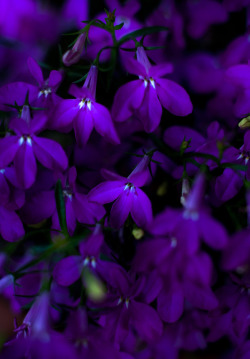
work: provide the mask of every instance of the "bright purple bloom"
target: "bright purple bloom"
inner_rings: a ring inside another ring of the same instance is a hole
[[[192,104],[186,91],[179,85],[173,81],[162,78],[165,75],[172,72],[172,64],[151,65],[142,46],[137,48],[137,61],[130,59],[126,61],[125,66],[128,72],[133,74],[139,76],[139,80],[135,80],[126,84],[119,88],[115,96],[112,110],[112,114],[115,121],[122,122],[126,120],[134,114],[140,119],[144,126],[145,132],[153,132],[159,125],[162,113],[162,106],[172,113],[177,116],[188,116],[192,111]]]
[[[0,139],[0,167],[3,168],[10,164],[13,160],[18,182],[20,187],[25,189],[30,187],[35,182],[37,170],[36,158],[42,164],[46,167],[52,170],[62,171],[66,169],[68,164],[67,156],[60,145],[56,142],[50,139],[39,137],[37,135],[43,128],[46,118],[44,117],[37,117],[31,120],[30,115],[30,111],[28,106],[24,106],[22,113],[22,118],[12,120],[9,127],[14,131],[16,135],[8,135],[4,138]]]
[[[62,75],[59,71],[53,70],[50,73],[48,79],[44,80],[43,74],[41,69],[37,62],[33,58],[29,57],[27,62],[28,62],[29,71],[33,77],[37,82],[38,86],[37,91],[37,98],[35,101],[29,102],[33,105],[43,107],[49,110],[59,102],[60,102],[60,97],[55,94],[56,91],[60,84],[62,80]]]
[[[73,125],[75,133],[77,144],[83,147],[87,142],[94,127],[99,134],[114,144],[119,144],[120,142],[118,137],[109,112],[106,107],[96,102],[95,99],[97,79],[97,67],[91,66],[90,70],[83,86],[80,90],[75,84],[70,87],[69,93],[77,99],[72,99],[62,100],[57,109],[55,114],[56,118],[53,126],[56,128],[68,131]]]
[[[110,172],[106,170],[106,174],[109,179],[108,181],[101,183],[90,191],[89,196],[89,200],[95,202],[103,204],[115,201],[111,209],[110,218],[110,224],[115,228],[120,228],[124,223],[130,213],[136,224],[140,227],[146,228],[152,222],[152,208],[150,200],[146,195],[139,187],[143,186],[147,180],[147,169],[149,162],[149,157],[145,155],[141,162],[137,166],[131,174],[126,178]]]

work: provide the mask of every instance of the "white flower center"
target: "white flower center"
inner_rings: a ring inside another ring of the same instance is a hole
[[[42,96],[43,95],[44,95],[46,99],[50,93],[51,94],[52,91],[51,88],[46,88],[42,90],[41,90],[38,95],[38,98]]]
[[[91,100],[88,98],[84,99],[82,99],[79,104],[79,109],[85,108],[86,105],[88,109],[88,110],[92,110],[91,109],[92,104],[91,106]]]
[[[32,140],[30,136],[24,136],[20,137],[20,138],[18,142],[19,146],[23,145],[25,143],[30,146],[32,146]]]
[[[143,80],[145,89],[148,85],[149,83],[154,89],[156,88],[154,79],[152,77],[148,78],[145,78],[141,76],[138,77],[142,80]]]
[[[127,183],[124,187],[124,191],[127,191],[128,195],[130,193],[133,193],[133,195],[136,191],[136,187],[131,183]]]

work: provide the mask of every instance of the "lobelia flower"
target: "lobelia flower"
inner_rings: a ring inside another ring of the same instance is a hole
[[[16,82],[5,85],[0,88],[0,109],[7,111],[13,110],[14,105],[22,106],[25,101],[28,93],[29,104],[30,102],[31,106],[44,108],[46,110],[46,114],[49,115],[53,109],[55,105],[60,102],[61,98],[55,94],[56,91],[62,81],[62,77],[61,73],[55,70],[51,71],[48,79],[44,80],[41,68],[35,60],[30,56],[27,61],[28,67],[32,77],[37,81],[38,87],[24,82]]]
[[[76,359],[86,358],[87,359],[102,359],[105,352],[106,357],[114,359],[121,359],[119,354],[110,341],[109,343],[105,337],[106,329],[98,327],[92,324],[93,325],[88,324],[88,319],[86,311],[82,308],[78,308],[77,310],[71,312],[69,317],[67,321],[67,326],[65,332],[65,336],[69,342],[73,344],[74,350],[76,354]]]
[[[99,324],[103,326],[106,329],[108,337],[112,338],[115,344],[119,346],[127,336],[131,327],[133,328],[142,339],[151,342],[161,335],[163,328],[162,323],[156,311],[148,304],[143,301],[143,292],[146,282],[145,277],[141,276],[135,281],[135,276],[128,274],[122,267],[116,266],[110,273],[109,283],[111,287],[107,296],[105,304],[111,309],[108,313],[103,313],[100,317]]]
[[[210,341],[215,341],[225,335],[228,335],[232,341],[240,343],[247,338],[248,331],[250,326],[250,319],[249,315],[250,307],[250,303],[249,292],[250,294],[249,268],[238,267],[234,273],[230,273],[230,278],[228,278],[226,283],[215,292],[219,302],[219,305],[215,312],[211,314],[212,323],[208,339]]]
[[[100,250],[104,240],[104,237],[100,230],[100,226],[98,225],[93,233],[85,240],[81,242],[79,248],[81,256],[75,255],[64,258],[57,263],[54,268],[53,273],[53,277],[56,282],[57,283],[62,286],[68,286],[72,284],[80,278],[83,268],[87,267],[95,273],[102,274],[103,266],[105,269],[105,262],[99,258]]]
[[[35,302],[34,302],[23,320],[23,322],[19,327],[15,322],[15,327],[14,332],[16,336],[15,338],[5,344],[5,345],[9,346],[16,342],[20,338],[24,339],[29,336],[42,338],[46,342],[49,338],[49,332],[50,328],[49,323],[49,293],[45,292],[36,298]]]
[[[148,167],[150,159],[146,154],[130,175],[126,178],[106,170],[106,176],[109,180],[105,182],[101,183],[91,190],[88,196],[90,201],[103,204],[115,201],[111,208],[110,217],[110,224],[115,228],[120,228],[124,223],[130,213],[137,226],[145,228],[149,226],[152,221],[152,208],[150,200],[146,195],[139,187],[142,187],[146,182],[148,178]]]
[[[77,87],[75,84],[70,87],[69,93],[77,99],[72,99],[62,100],[55,112],[55,120],[53,124],[55,129],[63,130],[67,132],[72,128],[72,123],[75,133],[76,141],[79,146],[84,146],[87,142],[94,127],[98,133],[109,141],[114,144],[119,144],[120,142],[114,126],[108,109],[95,101],[97,78],[97,74],[98,70],[96,66],[92,65],[82,88]]]
[[[39,137],[37,135],[43,128],[46,121],[46,117],[37,117],[31,120],[29,106],[25,105],[23,108],[21,118],[12,120],[9,126],[9,128],[15,132],[15,135],[8,135],[5,137],[0,139],[0,168],[7,166],[13,161],[18,182],[21,188],[26,189],[30,187],[35,182],[37,170],[36,158],[43,165],[51,170],[56,170],[61,171],[66,169],[68,164],[68,160],[66,155],[60,144],[50,139]]]
[[[62,75],[59,71],[53,70],[50,73],[48,79],[44,80],[43,74],[41,69],[37,62],[30,56],[27,61],[29,70],[34,79],[36,80],[38,85],[37,88],[37,99],[31,102],[36,106],[48,108],[49,110],[58,103],[60,102],[61,98],[55,94],[56,91],[60,84],[62,80]]]
[[[129,73],[139,76],[139,80],[135,80],[128,83],[119,88],[115,96],[112,111],[112,115],[115,121],[122,122],[126,120],[135,113],[143,124],[146,132],[153,132],[159,125],[162,113],[162,106],[176,116],[184,116],[189,115],[192,111],[192,104],[188,94],[182,87],[173,81],[161,77],[172,72],[172,64],[151,65],[143,48],[144,47],[137,47],[137,61],[131,59],[127,59],[124,65]]]
[[[76,220],[81,223],[93,225],[103,217],[105,213],[104,208],[100,205],[89,201],[87,196],[82,192],[82,188],[76,184],[77,171],[75,167],[71,167],[65,175],[60,175],[65,203],[67,227],[70,235],[73,235],[76,227]],[[45,189],[46,188],[40,189],[30,195],[24,206],[21,210],[21,216],[25,223],[32,224],[38,223],[52,216],[52,228],[60,230],[60,225],[56,205],[54,187],[52,183],[53,188]]]
[[[191,190],[185,201],[183,202],[184,208],[183,210],[173,209],[167,209],[156,218],[154,222],[154,226],[150,231],[155,235],[160,236],[170,234],[175,237],[179,237],[187,243],[187,251],[191,254],[196,252],[200,245],[199,243],[201,238],[211,247],[218,250],[224,248],[227,243],[227,232],[220,222],[213,218],[202,204],[204,193],[205,179],[203,174],[198,174]]]
[[[177,234],[171,233],[155,237],[154,239],[143,242],[138,245],[136,254],[133,260],[132,266],[134,271],[138,273],[143,273],[147,277],[155,271],[155,276],[154,285],[151,285],[151,292],[153,288],[156,294],[158,312],[162,320],[171,323],[175,322],[180,318],[184,311],[185,303],[191,303],[194,308],[198,308],[204,310],[210,310],[215,308],[218,303],[216,298],[211,289],[212,267],[212,263],[210,257],[204,252],[190,253],[189,245],[185,242],[185,238],[183,238]],[[152,231],[154,231],[155,225],[153,222]],[[158,220],[156,216],[156,227]]]

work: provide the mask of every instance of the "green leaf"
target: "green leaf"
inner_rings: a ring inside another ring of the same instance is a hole
[[[56,184],[55,193],[56,205],[59,221],[61,229],[65,236],[67,237],[69,236],[67,228],[66,217],[66,212],[64,199],[62,187],[61,180],[58,180]]]
[[[131,39],[148,35],[162,31],[166,31],[170,30],[166,27],[162,26],[154,26],[150,27],[146,27],[132,32],[124,36],[118,41],[118,45],[120,45]]]
[[[121,24],[114,26],[115,31],[116,30],[120,30],[124,25],[124,23],[121,23]]]

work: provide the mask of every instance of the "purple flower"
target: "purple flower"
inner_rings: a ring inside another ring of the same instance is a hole
[[[220,23],[222,23],[226,21],[228,17],[227,13],[223,5],[213,0],[200,0],[196,1],[188,0],[187,3],[187,8],[190,21],[188,27],[188,31],[191,36],[195,38],[199,38],[204,35],[208,29],[210,25]]]
[[[104,237],[100,230],[99,226],[97,226],[95,231],[85,241],[81,242],[79,250],[80,250],[81,256],[76,255],[67,257],[59,261],[54,268],[53,272],[53,276],[55,280],[59,285],[64,286],[69,286],[80,278],[83,268],[86,267],[99,274],[102,274],[103,267],[105,267],[105,262],[99,258],[100,250],[103,243]]]
[[[126,120],[135,113],[138,118],[142,121],[146,132],[153,132],[159,125],[162,113],[162,106],[172,113],[177,116],[186,116],[192,112],[192,104],[186,91],[180,85],[170,80],[161,78],[172,71],[172,65],[169,64],[151,65],[142,46],[137,48],[137,61],[130,59],[126,61],[125,66],[128,72],[139,76],[139,80],[135,80],[126,84],[119,88],[115,96],[112,110],[112,114],[115,121],[122,122]]]
[[[62,80],[62,75],[59,71],[53,70],[50,73],[48,79],[44,80],[43,74],[41,69],[37,62],[31,57],[29,57],[27,62],[28,62],[29,71],[33,77],[37,82],[38,85],[37,90],[37,99],[34,101],[32,101],[32,104],[42,107],[47,108],[50,110],[61,100],[55,93],[60,84]]]
[[[131,275],[127,274],[122,267],[117,266],[116,268],[114,267],[110,273],[109,283],[111,287],[106,300],[106,305],[113,309],[106,314],[101,315],[99,322],[102,326],[106,328],[108,335],[114,340],[115,344],[121,344],[128,334],[130,327],[134,328],[137,333],[143,340],[152,341],[162,334],[163,325],[157,313],[150,305],[143,302],[143,297],[142,293],[146,283],[145,278],[141,275],[137,280]]]
[[[149,226],[152,220],[152,208],[150,200],[140,188],[144,185],[147,180],[147,167],[149,163],[149,157],[145,155],[141,162],[137,166],[131,174],[126,178],[110,172],[106,171],[107,176],[111,180],[101,183],[90,191],[89,196],[89,200],[95,202],[103,204],[115,201],[111,209],[110,218],[110,224],[115,228],[120,228],[124,223],[130,213],[137,226],[145,228]]]
[[[204,192],[205,179],[203,174],[199,174],[197,177],[192,189],[186,199],[182,203],[184,206],[184,210],[171,209],[167,209],[161,214],[157,216],[151,229],[153,234],[159,236],[169,234],[174,237],[181,238],[186,242],[188,254],[195,253],[199,247],[199,239],[201,238],[210,246],[215,249],[221,249],[225,247],[227,243],[227,233],[223,225],[210,215],[206,208],[203,207],[202,203]]]
[[[83,308],[79,308],[75,311],[71,312],[67,322],[67,326],[65,332],[65,336],[69,342],[73,344],[74,350],[76,355],[76,359],[86,358],[87,359],[102,359],[105,352],[106,357],[114,359],[120,359],[119,353],[114,347],[111,342],[107,341],[105,337],[106,332],[105,328],[101,328],[94,325],[88,324],[87,314]]]
[[[75,84],[70,87],[69,93],[77,98],[75,99],[62,100],[57,109],[55,114],[56,118],[53,126],[57,129],[63,129],[67,131],[71,128],[73,123],[77,144],[83,147],[87,142],[94,127],[99,134],[114,144],[119,144],[120,142],[118,137],[109,112],[106,107],[96,102],[95,98],[97,78],[97,67],[91,66],[90,70],[83,86],[80,90]]]
[[[24,106],[21,119],[16,119],[12,120],[9,127],[14,131],[16,135],[8,135],[4,138],[0,139],[0,168],[4,168],[13,161],[16,174],[20,187],[25,189],[30,187],[35,182],[37,170],[36,158],[42,164],[49,169],[61,171],[66,169],[68,164],[67,156],[60,145],[54,141],[46,138],[38,137],[37,135],[43,128],[46,118],[47,117],[37,117],[31,120],[30,117],[30,111],[28,106]]]

